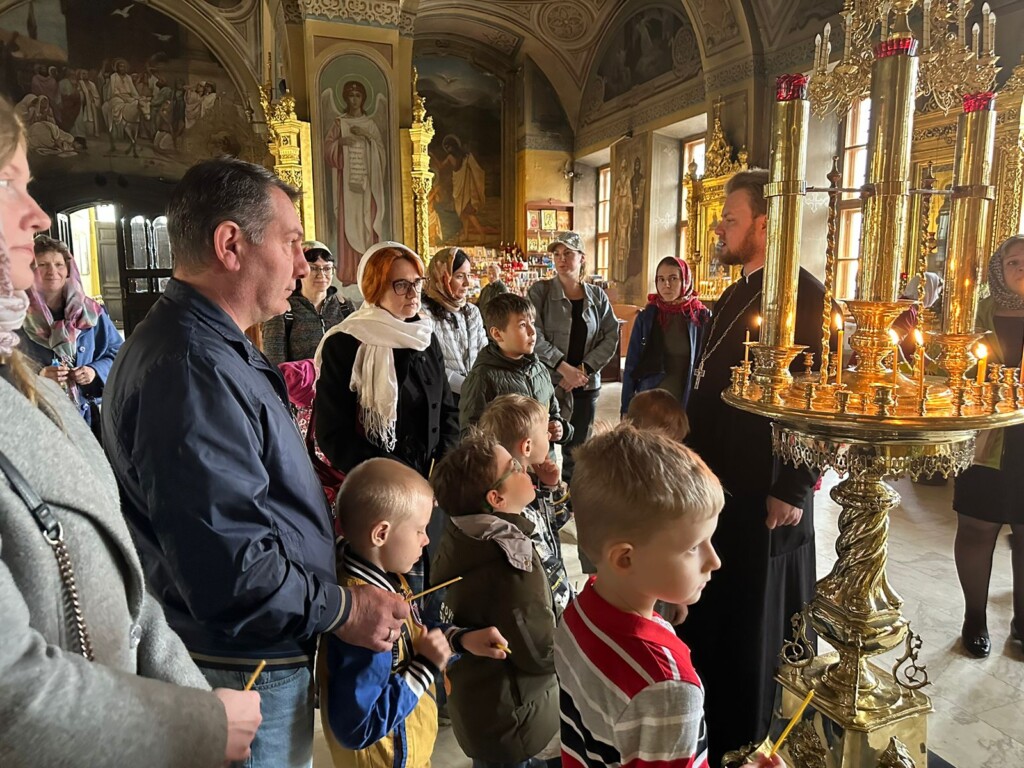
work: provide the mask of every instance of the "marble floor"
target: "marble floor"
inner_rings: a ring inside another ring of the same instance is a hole
[[[904,612],[924,643],[921,655],[932,683],[923,690],[931,697],[935,711],[929,719],[929,749],[958,768],[1024,766],[1024,651],[1008,639],[1012,609],[1012,584],[1008,529],[1000,536],[994,559],[988,619],[993,648],[990,658],[981,661],[967,655],[958,643],[963,604],[952,556],[956,517],[951,508],[952,481],[945,486],[922,486],[903,479],[894,485],[902,498],[901,506],[891,515],[888,572],[890,583],[904,597]],[[838,508],[827,493],[838,479],[830,472],[816,498],[816,522],[819,577],[827,574],[835,560]],[[435,768],[469,768],[471,761],[461,752],[449,727],[440,732],[432,763]],[[598,419],[618,420],[619,384],[606,384],[598,404]],[[318,721],[316,725],[315,768],[329,768],[331,763]],[[563,548],[571,576],[579,580],[582,576],[570,532]],[[883,656],[882,666],[890,666],[891,660]]]

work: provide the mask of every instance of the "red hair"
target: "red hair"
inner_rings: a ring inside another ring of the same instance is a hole
[[[366,301],[376,306],[391,287],[389,276],[392,266],[396,260],[403,259],[413,264],[419,277],[424,277],[424,268],[421,260],[408,250],[390,247],[379,250],[371,256],[364,269],[360,285],[360,289]]]

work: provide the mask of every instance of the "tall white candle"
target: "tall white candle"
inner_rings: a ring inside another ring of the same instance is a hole
[[[972,28],[972,41],[971,45],[972,51],[978,57],[979,51],[980,27],[978,23],[975,23]]]
[[[923,12],[923,47],[925,51],[930,47],[931,35],[931,4],[932,0],[923,0],[923,4],[922,8]]]

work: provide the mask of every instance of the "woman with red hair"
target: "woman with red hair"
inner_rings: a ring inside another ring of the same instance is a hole
[[[656,292],[648,295],[648,304],[638,317],[632,330],[624,368],[621,395],[621,415],[626,416],[633,395],[654,388],[665,389],[673,394],[685,408],[691,390],[694,366],[699,354],[704,328],[710,316],[709,310],[699,301],[694,290],[690,269],[685,261],[674,257],[665,257],[658,264],[655,283]]]
[[[388,457],[403,462],[427,477],[433,460],[438,459],[458,440],[458,415],[447,379],[441,345],[432,333],[432,324],[419,316],[425,269],[418,255],[404,245],[388,241],[371,246],[361,257],[357,278],[366,303],[329,331],[321,342],[314,359],[320,372],[315,403],[316,440],[333,467],[345,473],[369,458]]]

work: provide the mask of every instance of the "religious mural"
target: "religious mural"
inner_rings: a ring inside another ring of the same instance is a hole
[[[388,84],[383,72],[371,60],[356,54],[344,54],[333,59],[322,69],[317,85],[319,100],[324,172],[320,174],[327,225],[324,230],[327,242],[335,248],[339,280],[345,284],[355,283],[358,263],[362,253],[375,243],[392,238],[391,229],[389,157],[390,118]]]
[[[252,132],[246,104],[216,57],[196,36],[174,20],[143,4],[124,0],[30,0],[0,15],[0,87],[24,121],[35,173],[113,171],[132,174],[179,176],[198,159],[227,154],[261,161],[266,147]]]
[[[433,118],[435,137],[430,146],[431,168],[435,175],[429,199],[430,242],[433,246],[456,245],[497,245],[501,230],[501,162],[503,91],[501,81],[462,59],[451,57],[423,56],[414,62],[419,71],[418,92],[425,97],[428,114]]]
[[[620,142],[612,148],[612,185],[610,245],[610,275],[612,280],[621,283],[642,279],[645,255],[645,213],[647,209],[649,169],[648,135],[642,136]]]
[[[600,101],[607,102],[671,72],[673,81],[686,80],[700,73],[701,61],[697,39],[691,24],[680,9],[655,7],[642,10],[631,17],[610,36],[596,73],[601,86]]]

